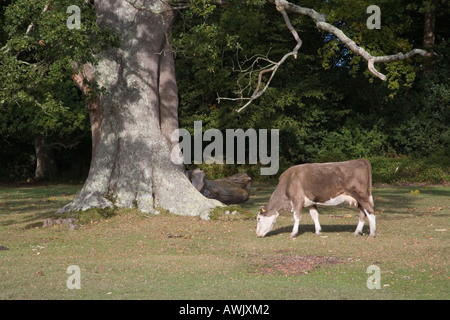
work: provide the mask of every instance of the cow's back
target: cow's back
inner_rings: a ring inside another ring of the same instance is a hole
[[[347,194],[351,191],[360,194],[365,193],[370,195],[371,191],[371,167],[369,162],[365,159],[358,159],[341,162],[319,163],[310,163],[295,166],[287,170],[286,174],[292,184],[294,179],[300,182],[302,191],[307,198],[314,202],[322,203],[341,194]]]

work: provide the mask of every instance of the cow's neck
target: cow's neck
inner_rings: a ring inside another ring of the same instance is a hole
[[[267,211],[274,214],[277,212],[287,208],[288,203],[288,199],[286,195],[286,181],[284,180],[285,181],[280,181],[276,188],[272,194],[267,205]]]

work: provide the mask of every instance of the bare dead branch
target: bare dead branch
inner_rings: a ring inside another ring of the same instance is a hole
[[[268,65],[259,69],[258,80],[256,86],[256,88],[250,98],[245,98],[241,96],[240,98],[217,98],[219,103],[221,99],[226,100],[248,100],[243,106],[235,111],[240,112],[253,102],[255,100],[262,96],[267,89],[268,89],[271,82],[279,67],[292,55],[296,59],[299,50],[302,44],[302,41],[299,36],[297,32],[294,28],[284,8],[284,7],[277,5],[277,9],[282,15],[286,25],[293,36],[297,43],[293,50],[284,55],[278,62],[271,61],[269,58],[265,58],[259,57],[253,62],[251,66],[250,77],[253,70],[254,65],[260,58],[265,61],[269,63]],[[263,88],[261,89],[262,84],[263,80],[263,76],[268,73],[270,74],[268,79]],[[313,12],[307,11],[311,14],[317,13],[311,9]],[[274,1],[278,4],[278,0]]]
[[[261,71],[267,72],[271,68],[277,63],[269,59],[268,56],[271,49],[269,49],[266,55],[258,54],[253,56],[249,58],[246,57],[243,62],[239,62],[239,48],[236,51],[236,59],[239,63],[237,65],[238,67],[236,68],[233,60],[231,60],[233,66],[232,70],[240,73],[237,83],[239,90],[234,91],[238,94],[237,98],[220,97],[217,93],[217,100],[220,104],[221,100],[238,101],[246,101],[252,99],[245,96],[244,92],[250,90],[252,85],[253,79],[253,74],[263,72]],[[248,78],[247,84],[245,86],[241,86],[241,80],[247,78]],[[260,62],[264,62],[266,64],[260,67]],[[251,65],[247,66],[248,62]]]

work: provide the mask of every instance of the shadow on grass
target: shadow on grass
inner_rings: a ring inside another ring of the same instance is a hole
[[[56,210],[52,210],[50,211],[46,211],[33,214],[25,218],[13,219],[11,219],[0,222],[0,226],[9,226],[17,224],[25,224],[24,228],[28,229],[30,228],[42,226],[42,220],[49,218],[54,217]]]
[[[24,228],[31,228],[41,226],[44,219],[55,217],[56,211],[69,201],[72,196],[77,193],[80,188],[80,185],[55,185],[23,186],[6,186],[2,185],[0,188],[0,226],[24,225]]]
[[[322,229],[322,235],[326,235],[328,233],[341,233],[343,232],[354,233],[356,229],[357,223],[353,224],[343,225],[338,224],[330,225],[321,225]],[[273,236],[285,233],[289,235],[292,231],[293,226],[285,226],[279,228],[275,230],[270,231],[266,236],[267,237]],[[314,234],[315,230],[314,225],[300,225],[297,237],[303,234],[308,233]],[[365,225],[363,229],[363,233],[368,234],[369,232],[369,226]]]
[[[407,187],[388,187],[376,188],[373,192],[376,211],[382,211],[387,217],[389,214],[412,215],[417,216],[428,213],[434,207],[448,207],[450,204],[450,188],[442,186],[411,186]],[[433,212],[433,215],[447,215],[444,212],[440,213]]]

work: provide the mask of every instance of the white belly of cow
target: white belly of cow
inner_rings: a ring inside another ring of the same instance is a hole
[[[307,207],[314,205],[333,206],[334,206],[347,202],[351,205],[353,206],[357,206],[357,200],[352,197],[348,195],[342,194],[334,198],[332,198],[322,203],[320,202],[314,202],[305,196],[304,201],[304,206]]]

